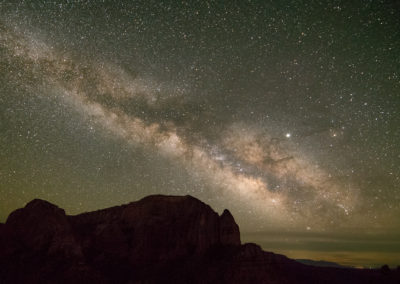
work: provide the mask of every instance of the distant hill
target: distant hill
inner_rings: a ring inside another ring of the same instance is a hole
[[[66,215],[64,210],[46,201],[37,199],[30,202],[24,207],[11,213],[5,224],[0,224],[0,283],[79,283],[208,283],[247,284],[262,283],[353,283],[400,283],[400,271],[394,271],[387,268],[378,270],[344,269],[305,265],[281,255],[263,251],[257,244],[241,244],[239,228],[230,212],[226,209],[220,216],[204,203],[190,196],[171,196],[153,195],[129,204],[73,216]]]
[[[345,268],[354,268],[350,266],[344,266],[334,262],[332,262],[320,260],[319,261],[307,259],[294,259],[297,261],[304,264],[319,267],[326,267]]]

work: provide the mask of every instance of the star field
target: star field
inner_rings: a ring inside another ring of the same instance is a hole
[[[9,213],[34,198],[42,198],[55,203],[74,214],[129,202],[150,194],[192,194],[219,211],[229,208],[240,226],[243,240],[261,243],[264,249],[283,253],[291,257],[323,259],[356,266],[400,265],[400,146],[400,6],[390,1],[215,1],[58,1],[0,1],[0,220],[4,222]]]

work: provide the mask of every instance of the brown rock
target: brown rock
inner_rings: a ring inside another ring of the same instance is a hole
[[[229,210],[225,209],[220,217],[220,240],[221,244],[226,245],[239,245],[241,244],[240,237],[240,233],[239,228]]]
[[[72,232],[72,229],[65,214],[65,211],[46,201],[38,199],[35,199],[27,204],[24,208],[18,209],[10,214],[6,222],[6,226],[10,233],[10,237],[19,242],[23,246],[33,251],[39,251],[46,250],[49,255],[58,254],[62,253],[65,257],[83,257],[79,244],[76,241]]]
[[[385,274],[377,270],[360,270],[352,269],[320,268],[304,265],[280,255],[264,251],[256,244],[240,244],[240,231],[228,209],[220,216],[204,203],[190,196],[168,196],[154,195],[129,204],[74,216],[66,216],[63,210],[52,204],[42,200],[34,200],[22,208],[11,213],[5,225],[0,223],[0,283],[7,283],[230,283],[398,283],[399,275],[395,271],[387,270]]]
[[[6,239],[7,239],[6,235],[6,231],[5,224],[1,223],[0,224],[0,255],[4,254],[5,247],[4,247]]]
[[[79,232],[83,232],[85,228],[92,228],[83,234],[85,239],[94,239],[96,242],[90,242],[91,246],[99,244],[103,248],[107,248],[106,242],[111,244],[108,235],[118,236],[113,238],[111,247],[121,247],[121,254],[129,252],[130,262],[135,263],[154,261],[165,261],[195,254],[205,253],[210,247],[218,245],[228,237],[236,240],[240,238],[238,228],[232,217],[226,216],[221,219],[225,229],[221,231],[220,227],[220,217],[206,204],[190,196],[168,196],[155,195],[127,205],[75,216],[70,219]],[[220,232],[224,232],[224,238],[220,239]],[[233,230],[235,224],[237,231]],[[236,232],[237,236],[233,236]]]

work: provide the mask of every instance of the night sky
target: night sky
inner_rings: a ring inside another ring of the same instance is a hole
[[[228,207],[241,227],[243,241],[257,242],[265,249],[297,258],[323,259],[356,266],[400,265],[400,5],[393,1],[299,1],[83,1],[0,1],[0,221],[4,222],[10,212],[34,198],[46,199],[75,214],[130,202],[151,194],[193,195],[210,205],[219,212]]]

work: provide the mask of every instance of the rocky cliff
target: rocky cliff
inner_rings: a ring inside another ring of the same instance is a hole
[[[254,244],[241,245],[239,228],[230,212],[226,209],[220,216],[204,203],[190,196],[168,196],[154,195],[129,204],[74,216],[67,216],[63,210],[46,201],[36,199],[30,202],[26,206],[11,213],[5,224],[0,224],[0,283],[398,283],[400,278],[397,272],[382,273],[376,270],[369,270],[318,268],[301,264],[282,256],[262,251],[260,247]]]

